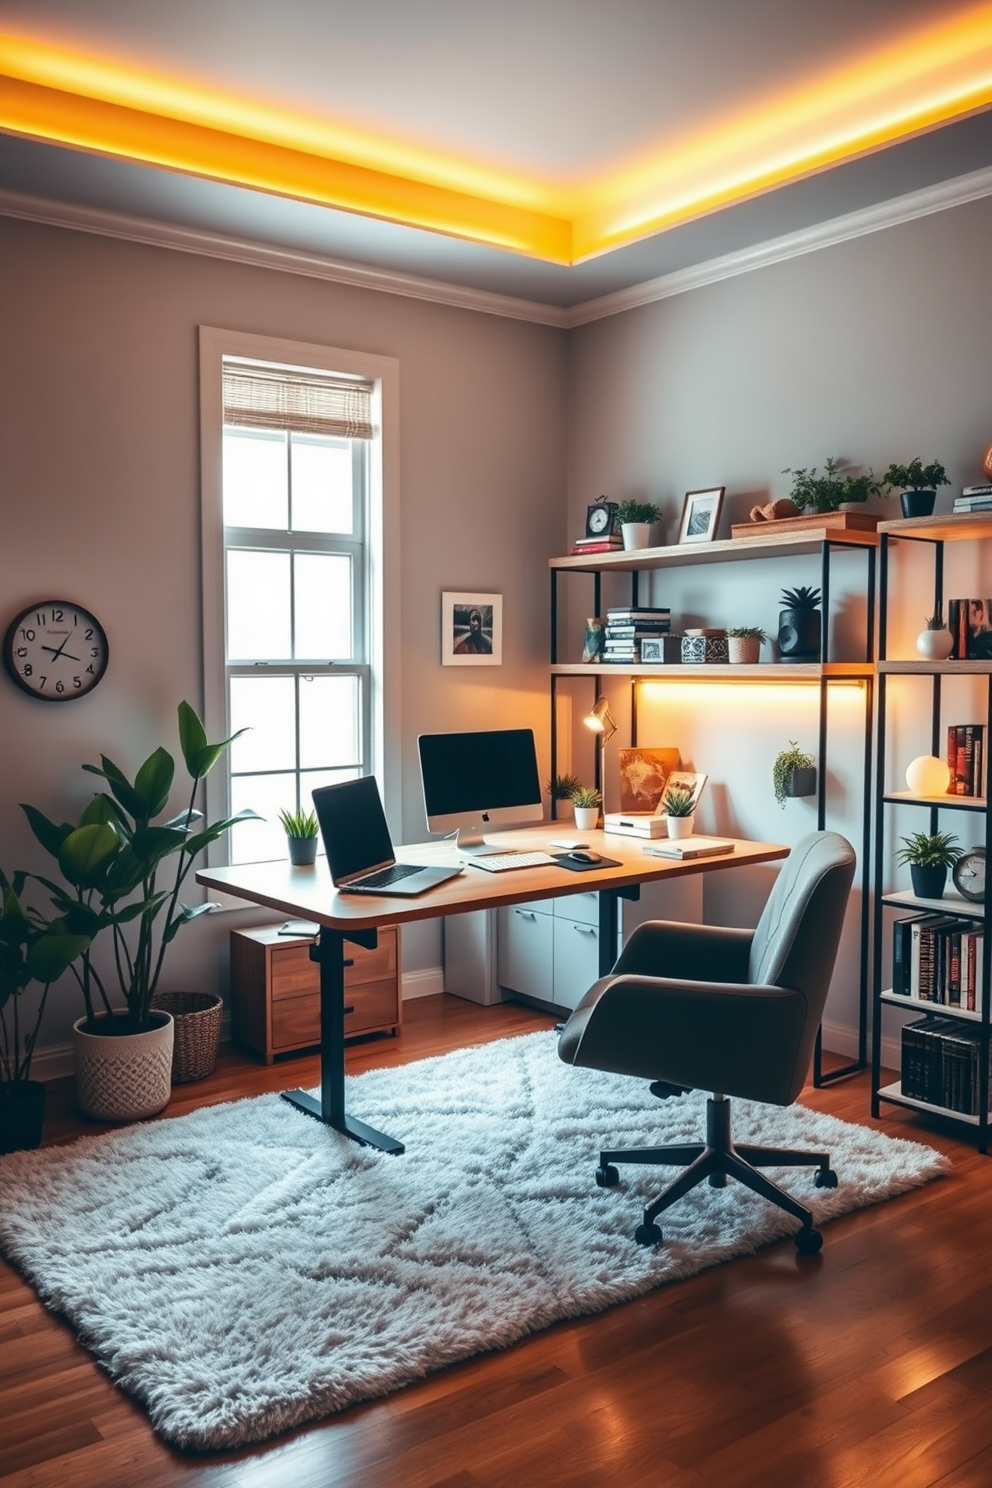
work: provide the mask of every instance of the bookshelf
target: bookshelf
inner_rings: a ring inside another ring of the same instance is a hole
[[[972,543],[992,538],[992,514],[900,520],[879,524],[879,651],[877,689],[876,812],[874,888],[872,1112],[877,1117],[886,1103],[912,1108],[953,1121],[976,1132],[978,1151],[987,1154],[989,1135],[990,1019],[990,945],[983,935],[979,971],[981,1005],[975,1009],[940,999],[949,995],[963,996],[960,986],[949,993],[950,979],[940,980],[930,996],[905,995],[883,984],[883,952],[892,942],[895,920],[926,912],[950,919],[943,935],[983,932],[988,904],[967,900],[950,888],[940,899],[921,898],[911,891],[886,888],[893,860],[886,829],[891,809],[904,807],[920,813],[919,829],[954,831],[966,847],[978,841],[988,854],[992,848],[992,824],[985,795],[920,795],[893,788],[888,693],[893,679],[907,678],[922,696],[922,711],[929,726],[929,753],[946,758],[946,726],[955,720],[948,716],[946,680],[963,676],[984,679],[985,741],[992,737],[992,661],[972,659],[924,660],[888,656],[888,611],[890,587],[897,576],[899,544],[927,544],[933,559],[933,609],[945,605],[944,574],[945,544],[964,541]],[[902,1034],[899,1079],[882,1085],[882,1038],[893,1010],[929,1019],[937,1027]],[[921,1037],[927,1046],[931,1084],[929,1099],[919,1095]],[[968,1055],[970,1072],[963,1085],[956,1084],[955,1062],[963,1047]]]
[[[561,557],[550,559],[550,732],[552,777],[558,773],[558,683],[581,676],[592,682],[595,703],[603,677],[628,679],[631,690],[631,745],[637,745],[637,688],[640,681],[666,679],[705,684],[815,684],[819,691],[818,717],[817,828],[823,830],[827,823],[828,694],[832,684],[858,682],[864,689],[863,781],[864,831],[859,853],[862,873],[858,1053],[853,1062],[824,1071],[819,1036],[814,1054],[814,1085],[819,1087],[867,1067],[868,964],[870,897],[869,889],[871,772],[875,637],[875,603],[877,534],[873,531],[812,527],[705,543]],[[614,573],[629,577],[629,603],[633,608],[642,602],[641,581],[666,570],[796,556],[819,557],[822,622],[822,656],[816,663],[686,664],[586,663],[560,659],[559,610],[562,580],[580,576],[592,581],[592,608],[586,614],[602,615],[602,579]],[[858,552],[864,555],[866,612],[863,658],[859,661],[836,661],[829,655],[832,559],[840,552]],[[601,788],[600,759],[597,751],[595,780]]]

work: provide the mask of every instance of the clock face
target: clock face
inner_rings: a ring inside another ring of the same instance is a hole
[[[11,622],[4,637],[3,661],[13,681],[26,692],[45,701],[67,701],[84,696],[94,688],[104,675],[108,660],[108,642],[102,626],[89,611],[68,600],[46,600],[28,607]]]
[[[953,879],[955,886],[963,897],[973,902],[984,901],[985,888],[986,854],[984,848],[972,848],[964,853],[955,864],[953,870]]]
[[[595,504],[587,508],[587,514],[586,531],[588,536],[607,536],[612,529],[615,510],[615,503],[604,503]]]

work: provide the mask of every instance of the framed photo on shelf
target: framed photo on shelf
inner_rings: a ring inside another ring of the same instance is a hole
[[[668,793],[673,790],[685,790],[690,793],[692,809],[694,812],[708,778],[708,774],[682,770],[672,770],[666,781],[665,787],[657,808],[658,814],[666,814]]]
[[[720,517],[725,487],[686,492],[678,537],[678,545],[713,541]]]
[[[442,665],[463,666],[501,666],[502,636],[502,596],[498,594],[479,594],[443,591],[441,625]]]

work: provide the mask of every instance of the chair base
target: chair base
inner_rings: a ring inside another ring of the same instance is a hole
[[[813,1213],[757,1170],[766,1166],[815,1166],[818,1170],[814,1180],[817,1187],[836,1187],[837,1181],[827,1154],[732,1143],[730,1129],[730,1102],[723,1096],[708,1098],[706,1142],[672,1146],[601,1152],[596,1181],[602,1187],[613,1187],[620,1179],[615,1163],[629,1163],[647,1165],[685,1166],[685,1171],[652,1203],[645,1208],[643,1222],[634,1235],[639,1244],[654,1245],[663,1239],[662,1231],[655,1221],[658,1215],[706,1179],[714,1187],[724,1187],[729,1176],[799,1219],[803,1225],[794,1238],[797,1249],[804,1254],[816,1253],[822,1247],[822,1236],[813,1228]]]

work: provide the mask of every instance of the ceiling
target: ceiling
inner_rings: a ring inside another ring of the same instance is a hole
[[[0,210],[17,211],[40,197],[82,212],[117,214],[554,306],[569,307],[992,168],[992,6],[936,0],[832,0],[830,5],[797,5],[794,0],[482,0],[284,0],[278,9],[247,0],[0,0]]]

